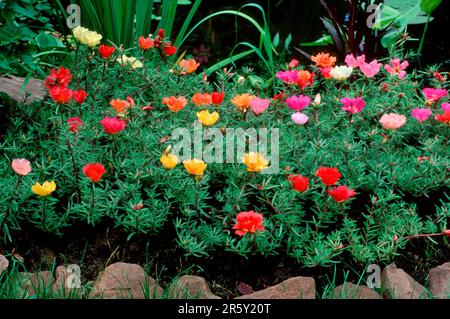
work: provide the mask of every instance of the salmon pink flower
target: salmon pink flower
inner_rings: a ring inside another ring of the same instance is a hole
[[[107,134],[114,135],[125,129],[126,126],[126,122],[115,117],[107,117],[101,120],[102,127],[103,125],[104,130]]]
[[[166,105],[172,112],[177,112],[183,109],[187,104],[187,99],[182,96],[177,97],[173,96],[169,96],[171,97],[164,97],[162,101],[162,103]]]
[[[356,195],[355,191],[350,189],[346,186],[339,186],[337,187],[330,189],[332,190],[327,190],[327,192],[337,203],[341,203]]]
[[[298,78],[296,82],[298,86],[302,89],[313,84],[314,80],[314,74],[309,72],[309,71],[304,70],[300,70],[297,76]]]
[[[422,91],[427,100],[427,103],[435,103],[439,101],[441,99],[446,97],[448,92],[447,91],[446,89],[424,88],[423,91]]]
[[[321,179],[322,183],[328,186],[331,186],[336,184],[338,180],[342,177],[342,175],[337,168],[327,167],[319,167],[317,171],[316,172],[316,176],[317,176]]]
[[[80,117],[74,117],[73,118],[69,118],[67,121],[68,127],[69,125],[69,130],[74,133],[78,132],[80,127],[84,126],[84,124]]]
[[[308,178],[301,175],[290,175],[288,178],[292,185],[292,188],[299,192],[303,192],[307,190],[308,188],[309,183],[309,179]]]
[[[296,112],[291,115],[291,118],[294,123],[298,125],[304,125],[308,123],[309,119],[309,117],[305,114],[300,112]]]
[[[375,59],[369,63],[362,63],[359,67],[362,73],[368,78],[372,78],[379,73],[380,70],[382,66],[382,63],[377,63],[379,62]]]
[[[186,74],[190,74],[194,72],[200,65],[196,60],[192,59],[187,59],[189,60],[183,59],[178,63],[178,65],[182,70],[182,72]]]
[[[441,233],[445,236],[448,237],[450,237],[450,230],[446,229],[448,230],[445,230]]]
[[[264,232],[263,222],[264,220],[263,215],[252,211],[245,212],[240,212],[236,217],[236,223],[233,227],[237,236],[243,236],[249,233],[254,233],[258,231]]]
[[[300,62],[296,59],[295,58],[293,59],[289,62],[288,66],[290,69],[295,68],[299,65]]]
[[[352,98],[346,97],[340,100],[340,101],[343,105],[342,110],[347,112],[353,114],[360,112],[365,108],[366,104],[366,102],[360,97]]]
[[[105,167],[100,163],[89,163],[84,166],[82,170],[83,172],[92,182],[97,183],[102,177],[106,171]]]
[[[311,60],[316,64],[316,66],[323,68],[330,68],[334,66],[336,62],[336,57],[332,56],[331,57],[329,53],[320,53],[314,56],[311,56]]]
[[[52,68],[50,74],[46,78],[44,83],[47,88],[50,89],[54,87],[60,86],[65,87],[69,85],[72,77],[70,70],[63,67],[61,67],[57,70],[56,70]]]
[[[414,118],[421,123],[425,121],[431,116],[432,112],[430,109],[426,108],[425,109],[421,108],[414,108],[411,113],[412,117]]]
[[[115,47],[111,46],[103,45],[103,44],[99,46],[98,51],[101,57],[106,60],[109,59],[112,54],[116,51]]]
[[[79,89],[80,90],[73,91],[73,92],[72,96],[73,100],[79,104],[83,104],[87,96],[87,94],[85,90]]]
[[[301,111],[305,109],[311,102],[311,98],[307,96],[302,95],[296,96],[295,95],[286,99],[286,101],[285,101],[289,108],[290,108],[296,111]]]
[[[364,54],[355,58],[356,57],[352,54],[346,55],[345,62],[349,67],[356,68],[360,67],[361,65],[365,63],[365,56]]]
[[[276,77],[286,84],[293,84],[297,82],[298,78],[298,71],[294,70],[289,70],[285,71],[281,71],[277,72]]]
[[[264,99],[257,97],[256,97],[250,101],[250,107],[255,115],[257,115],[261,114],[265,112],[269,106],[270,102],[270,99]]]
[[[145,38],[144,36],[140,36],[138,40],[138,44],[141,50],[146,51],[148,50],[154,46],[154,41],[150,38]]]
[[[396,114],[394,113],[390,113],[388,114],[384,114],[379,121],[382,125],[384,129],[389,130],[396,130],[404,126],[407,120],[405,116]]]
[[[215,105],[221,105],[225,96],[225,94],[220,92],[214,92],[210,94],[212,95],[211,96],[212,102]]]
[[[435,117],[436,120],[446,124],[449,124],[450,126],[450,112],[448,109],[446,112],[445,110],[443,114],[437,114]]]
[[[200,106],[209,105],[213,103],[212,98],[212,96],[208,93],[197,93],[193,95],[191,99],[191,102],[198,106]]]
[[[386,64],[384,67],[387,72],[391,75],[394,76],[398,76],[399,79],[403,79],[406,75],[406,71],[404,71],[409,65],[408,61],[403,61],[403,63],[400,59],[396,58],[394,58],[390,60],[390,65]]]
[[[11,166],[15,173],[19,175],[20,176],[25,176],[29,174],[32,170],[30,163],[31,162],[25,159],[14,159],[11,164]]]
[[[69,88],[62,86],[57,86],[56,87],[52,87],[49,91],[51,96],[54,101],[55,102],[59,104],[64,104],[69,102],[72,97],[73,92]]]

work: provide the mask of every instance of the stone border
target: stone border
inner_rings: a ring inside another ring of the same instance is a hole
[[[93,284],[87,298],[118,299],[152,299],[159,298],[182,299],[222,299],[212,292],[206,280],[201,276],[185,275],[180,277],[165,290],[151,277],[147,275],[142,267],[136,264],[118,262],[110,265],[101,272]],[[336,299],[421,299],[425,298],[450,299],[450,262],[430,270],[430,291],[416,281],[402,269],[397,268],[395,264],[388,265],[381,274],[382,295],[364,285],[357,285],[349,282],[336,287],[333,292],[331,298]],[[74,275],[70,268],[60,266],[56,268],[55,275],[48,271],[33,273],[18,273],[15,279],[21,295],[25,298],[33,296],[39,290],[45,289],[60,297],[81,297],[84,292],[74,284]],[[241,296],[235,299],[316,299],[316,286],[314,278],[298,276],[288,279],[277,285]],[[4,256],[0,254],[0,275],[8,268],[9,262]],[[70,281],[72,285],[67,285]]]

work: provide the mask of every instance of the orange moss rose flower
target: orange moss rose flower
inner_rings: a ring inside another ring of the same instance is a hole
[[[118,99],[114,99],[110,101],[110,104],[117,113],[126,113],[128,108],[132,107],[131,106],[130,102],[125,100]]]
[[[183,73],[190,74],[196,71],[196,70],[200,65],[200,63],[199,63],[193,59],[187,59],[189,60],[183,59],[178,63],[178,64],[180,68],[181,68]]]
[[[142,37],[139,37],[138,42],[139,47],[143,50],[146,51],[153,47],[154,45],[154,41],[150,38],[145,38],[144,36],[140,36]]]
[[[331,57],[329,53],[320,53],[314,56],[311,56],[311,59],[316,65],[317,66],[321,68],[330,68],[334,66],[336,62],[336,57],[332,56]]]
[[[191,175],[198,176],[202,176],[207,166],[204,161],[197,159],[194,158],[189,160],[183,161],[183,164],[187,172]]]
[[[263,170],[268,168],[268,160],[262,155],[256,152],[251,152],[244,155],[243,161],[247,167],[248,172],[259,172]]]
[[[240,212],[236,217],[236,223],[233,228],[238,236],[243,236],[249,233],[254,233],[258,231],[264,232],[263,222],[264,220],[263,215],[252,211],[248,211],[246,212]]]
[[[213,114],[206,110],[203,110],[199,112],[198,111],[197,116],[199,121],[205,126],[210,126],[214,124],[218,121],[219,117],[219,116],[218,112],[214,111]]]
[[[234,105],[240,109],[240,110],[245,112],[250,106],[250,103],[253,98],[255,98],[256,97],[248,93],[244,93],[246,94],[242,94],[234,96],[234,98],[230,100],[232,103]]]
[[[162,101],[162,103],[166,105],[172,112],[177,112],[183,109],[187,104],[187,99],[182,96],[177,97],[173,96],[169,96],[171,97],[164,97]]]
[[[191,102],[198,106],[209,105],[213,104],[212,97],[209,93],[197,93],[193,95],[191,99]]]
[[[304,70],[300,70],[298,73],[298,77],[297,82],[298,86],[302,89],[313,84],[314,80],[314,74],[309,72],[309,71]]]

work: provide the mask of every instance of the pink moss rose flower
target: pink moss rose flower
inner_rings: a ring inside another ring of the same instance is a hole
[[[311,98],[307,96],[301,95],[297,96],[292,96],[286,99],[286,103],[288,106],[290,108],[296,111],[301,111],[305,109],[311,102]]]
[[[426,108],[416,108],[412,110],[411,114],[413,118],[414,118],[421,123],[427,120],[431,116],[432,112],[430,109]]]
[[[270,102],[270,99],[264,99],[256,97],[250,101],[250,106],[254,114],[257,115],[261,114],[265,112],[269,106]]]
[[[346,56],[345,61],[348,66],[354,68],[360,67],[361,65],[365,63],[365,56],[364,54],[360,56],[356,57],[354,55],[350,54]]]
[[[286,71],[281,71],[277,72],[276,77],[282,81],[287,84],[293,84],[297,82],[298,78],[298,71],[294,70],[288,70]]]
[[[308,123],[309,119],[309,117],[305,114],[300,112],[296,112],[291,115],[291,118],[294,123],[298,125],[304,125]]]
[[[382,66],[381,62],[380,64],[376,59],[368,63],[363,63],[359,66],[362,73],[368,78],[372,78],[379,73],[380,70]]]
[[[390,114],[384,114],[379,121],[382,125],[384,129],[389,130],[396,130],[404,126],[407,120],[405,116],[393,113],[388,113]]]
[[[435,103],[439,101],[441,99],[446,97],[448,92],[447,91],[446,89],[426,88],[422,91],[427,100],[427,103]]]
[[[30,163],[31,162],[25,159],[14,159],[11,164],[12,168],[16,174],[20,175],[21,176],[25,176],[29,174],[32,170]]]
[[[340,100],[340,101],[343,105],[342,110],[347,112],[353,114],[360,112],[365,108],[366,104],[366,102],[360,97],[352,98],[346,97]]]
[[[403,61],[403,63],[400,59],[396,58],[394,58],[390,60],[390,65],[386,64],[384,67],[387,72],[391,75],[396,76],[398,76],[399,79],[403,79],[406,75],[406,71],[404,71],[409,65],[408,61]]]

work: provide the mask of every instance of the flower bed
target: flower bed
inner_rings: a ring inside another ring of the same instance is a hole
[[[449,146],[450,106],[447,102],[447,77],[437,72],[408,71],[408,61],[393,57],[380,62],[348,55],[343,65],[328,53],[313,56],[311,65],[300,65],[296,60],[281,65],[278,74],[268,74],[265,86],[226,68],[210,77],[198,73],[199,63],[182,55],[176,60],[177,51],[161,29],[154,38],[140,38],[136,49],[125,51],[101,44],[101,35],[83,28],[74,29],[74,64],[54,68],[44,82],[49,94],[46,99],[29,105],[15,104],[7,108],[7,132],[0,140],[5,155],[1,159],[3,192],[0,198],[0,216],[2,240],[9,244],[22,237],[21,230],[32,228],[60,237],[71,228],[109,224],[132,240],[136,238],[150,242],[171,234],[169,245],[193,261],[226,253],[240,259],[252,256],[289,259],[302,267],[329,266],[342,260],[362,264],[392,261],[413,239],[424,240],[428,250],[439,251],[448,245],[450,150]],[[270,135],[267,149],[262,148],[265,133]],[[260,148],[252,149],[255,140],[261,142]]]

